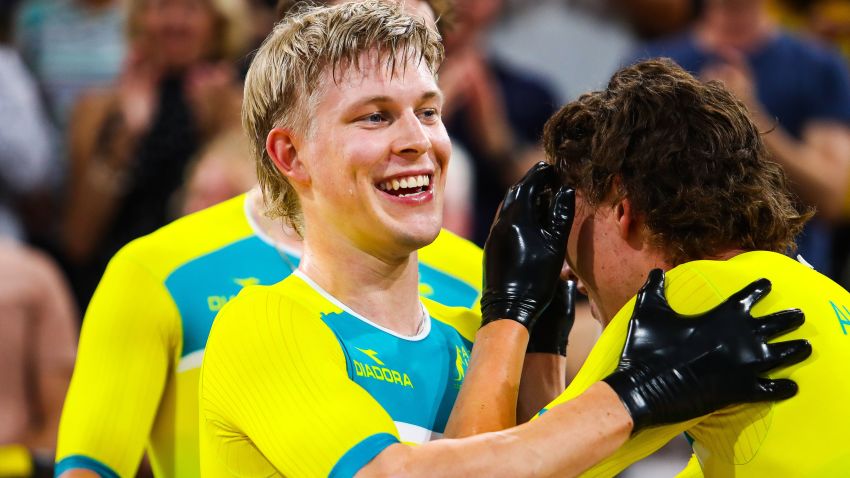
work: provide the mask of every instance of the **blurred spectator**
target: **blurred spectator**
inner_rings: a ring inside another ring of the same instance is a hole
[[[17,25],[17,44],[25,61],[40,83],[53,119],[64,129],[73,106],[81,93],[87,89],[111,85],[118,73],[125,55],[124,12],[122,0],[28,0],[22,5]]]
[[[15,474],[13,466],[17,465],[19,474],[23,466],[35,464],[35,469],[52,466],[61,407],[71,376],[75,354],[77,314],[64,280],[55,266],[46,256],[8,240],[0,239],[0,385],[0,475]],[[21,458],[15,463],[12,455],[29,455],[31,461]]]
[[[5,1],[0,6],[0,237],[11,237],[21,240],[25,238],[24,230],[17,205],[25,196],[45,187],[57,166],[53,149],[51,128],[43,109],[34,81],[24,66],[18,54],[10,45],[12,33],[12,19],[17,1]]]
[[[612,5],[623,13],[637,35],[644,39],[653,39],[677,33],[689,26],[700,13],[705,0],[609,0]]]
[[[249,143],[242,131],[234,131],[215,138],[203,148],[187,169],[187,178],[180,195],[179,216],[190,214],[237,196],[251,189],[257,182],[254,163],[250,159]]]
[[[846,192],[850,170],[850,78],[845,64],[838,54],[815,43],[792,36],[779,28],[768,13],[766,0],[706,0],[703,15],[694,28],[681,36],[647,45],[639,54],[640,58],[663,56],[671,57],[689,71],[699,74],[705,79],[723,81],[748,107],[753,118],[764,134],[765,143],[776,161],[784,166],[794,190],[804,202],[817,207],[819,216],[808,224],[798,241],[799,253],[820,272],[831,275],[831,231],[827,221],[835,218],[840,213]]]
[[[841,51],[846,60],[850,60],[850,3],[846,0],[772,0],[771,5],[771,11],[779,20],[781,24],[795,30],[804,32],[815,38],[835,46]]]
[[[484,49],[485,33],[501,9],[501,0],[458,0],[456,4],[455,27],[445,34],[447,57],[440,71],[440,85],[445,96],[444,120],[454,143],[462,146],[470,153],[475,181],[475,224],[472,239],[481,245],[485,240],[496,209],[507,187],[514,182],[530,163],[544,158],[538,144],[543,126],[556,107],[557,99],[542,82],[491,57]]]
[[[243,0],[130,0],[128,15],[129,38],[132,46],[128,59],[115,87],[86,94],[75,107],[69,131],[69,143],[71,167],[70,190],[64,235],[65,251],[74,269],[74,285],[80,302],[85,305],[109,258],[123,245],[135,238],[153,231],[167,222],[169,200],[184,178],[185,166],[203,141],[227,130],[239,127],[241,91],[234,62],[244,51],[248,37],[247,14]]]

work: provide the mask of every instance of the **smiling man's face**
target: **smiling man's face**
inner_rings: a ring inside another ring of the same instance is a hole
[[[388,68],[386,57],[373,52],[360,58],[360,69],[344,68],[336,72],[336,82],[329,73],[310,121],[308,137],[299,153],[310,179],[300,187],[299,195],[304,210],[308,239],[311,233],[310,216],[321,220],[324,227],[332,227],[361,249],[396,250],[400,247],[409,253],[433,241],[441,228],[445,173],[451,153],[451,144],[441,119],[442,97],[434,77],[426,65],[413,59],[398,58],[393,72]]]

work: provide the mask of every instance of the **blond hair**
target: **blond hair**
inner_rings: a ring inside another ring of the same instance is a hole
[[[408,61],[424,62],[434,76],[443,58],[443,49],[439,34],[418,17],[406,14],[398,4],[373,0],[361,1],[331,6],[305,6],[277,24],[256,54],[246,77],[242,116],[243,125],[248,135],[257,169],[257,176],[264,195],[267,215],[272,218],[283,217],[299,232],[302,224],[300,203],[291,185],[277,169],[266,151],[266,138],[271,129],[279,126],[309,136],[309,117],[317,103],[326,71],[334,82],[343,68],[360,69],[360,56],[375,50],[393,73],[397,63],[403,65]]]

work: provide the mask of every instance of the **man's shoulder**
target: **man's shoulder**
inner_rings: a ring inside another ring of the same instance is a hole
[[[164,280],[176,269],[182,265],[215,252],[235,243],[254,237],[255,233],[249,224],[245,215],[243,195],[176,220],[145,236],[140,237],[123,247],[116,255],[113,261],[132,260],[143,264],[157,277]]]
[[[479,289],[482,275],[483,251],[477,245],[443,228],[434,242],[418,251],[418,258],[421,264],[448,274],[467,282]]]
[[[342,311],[339,307],[320,294],[297,272],[272,285],[249,285],[241,289],[237,296],[228,302],[216,319],[216,324],[224,317],[234,315],[247,316],[262,320],[273,316],[283,322],[294,320],[301,320],[308,316],[320,319],[322,315]]]
[[[481,316],[477,311],[463,307],[450,307],[428,299],[422,298],[423,303],[430,314],[432,318],[446,325],[455,330],[465,339],[473,343],[475,335],[481,324]]]
[[[700,313],[718,304],[753,281],[763,278],[770,280],[772,285],[771,292],[755,306],[753,313],[757,316],[784,308],[793,307],[804,308],[808,302],[827,296],[843,296],[847,293],[843,288],[802,261],[778,253],[766,251],[749,251],[724,261],[702,260],[689,262],[675,268],[667,274],[668,284],[667,296],[672,307],[683,314]]]

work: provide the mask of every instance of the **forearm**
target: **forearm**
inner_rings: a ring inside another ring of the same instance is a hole
[[[84,261],[89,257],[112,220],[121,196],[126,188],[126,169],[135,148],[136,140],[130,133],[119,126],[109,126],[103,125],[92,146],[77,153],[73,161],[76,165],[73,172],[64,230],[66,249],[69,256],[75,260]]]
[[[451,440],[439,440],[416,447],[397,445],[389,447],[359,472],[358,477],[386,476],[405,477],[457,476],[522,477],[576,476],[616,451],[628,438],[631,432],[631,419],[617,396],[610,387],[601,382],[592,386],[582,395],[571,401],[555,407],[535,421],[504,431],[487,433],[473,437]]]
[[[59,478],[100,478],[99,474],[93,471],[85,469],[71,469],[61,474]]]
[[[528,334],[524,326],[512,320],[498,320],[484,326],[478,331],[463,385],[448,421],[444,435],[449,438],[463,437],[513,427],[516,423],[517,400]]]
[[[759,110],[754,110],[752,115],[760,130],[768,132],[763,137],[773,160],[782,165],[788,175],[793,189],[806,203],[816,206],[821,215],[828,218],[835,217],[840,211],[846,190],[848,169],[848,162],[816,147],[805,141],[793,137],[770,117]]]
[[[525,356],[519,392],[517,410],[517,423],[523,423],[529,420],[566,389],[566,357],[552,353],[530,353]]]

